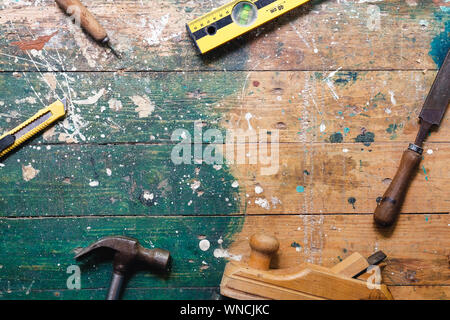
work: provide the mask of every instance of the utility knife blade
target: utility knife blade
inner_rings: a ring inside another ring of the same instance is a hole
[[[65,116],[67,107],[67,102],[65,98],[57,101],[36,113],[35,115],[12,130],[0,137],[0,157],[2,157],[17,147],[61,118]]]

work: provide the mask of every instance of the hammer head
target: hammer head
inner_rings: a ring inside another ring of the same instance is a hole
[[[126,272],[130,264],[134,261],[139,260],[151,268],[162,270],[166,269],[170,260],[170,254],[168,251],[161,249],[147,249],[140,245],[137,239],[121,236],[109,236],[101,239],[80,251],[75,257],[77,259],[81,259],[96,249],[103,248],[108,248],[115,251],[114,258],[114,271],[118,273],[122,273]]]

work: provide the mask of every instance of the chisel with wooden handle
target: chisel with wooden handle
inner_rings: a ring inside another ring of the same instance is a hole
[[[78,0],[55,0],[58,5],[63,9],[65,13],[69,15],[74,17],[76,22],[80,21],[79,22],[81,26],[93,39],[101,44],[106,46],[111,49],[112,53],[119,58],[121,58],[119,54],[114,50],[110,43],[110,40],[105,30],[96,19],[84,5]]]
[[[410,181],[422,158],[423,148],[422,150],[423,143],[433,126],[439,126],[450,101],[450,51],[448,51],[445,59],[436,77],[423,106],[419,117],[421,121],[420,128],[414,143],[410,144],[407,150],[404,151],[399,168],[396,174],[381,200],[378,204],[374,216],[375,222],[381,226],[389,226],[394,222],[399,212],[407,190]]]

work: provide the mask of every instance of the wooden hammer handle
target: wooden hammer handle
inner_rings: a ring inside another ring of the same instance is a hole
[[[102,43],[108,41],[108,37],[105,30],[83,4],[78,0],[55,0],[58,5],[63,9],[65,13],[73,17],[74,17],[76,24],[78,20],[82,28],[95,40]]]
[[[382,198],[380,202],[379,202],[375,211],[374,218],[376,223],[381,226],[389,226],[394,222],[399,212],[409,185],[409,182],[413,174],[421,160],[422,156],[418,153],[409,149],[404,151],[397,173]]]

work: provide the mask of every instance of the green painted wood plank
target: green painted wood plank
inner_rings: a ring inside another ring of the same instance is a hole
[[[0,291],[5,299],[10,293],[19,298],[33,298],[32,294],[24,295],[27,291],[36,290],[67,290],[68,267],[76,264],[81,267],[81,289],[108,288],[112,265],[105,257],[97,258],[93,256],[81,263],[74,260],[74,250],[80,247],[84,247],[104,236],[111,235],[124,235],[137,238],[147,248],[158,247],[169,250],[173,256],[171,273],[164,277],[140,270],[129,282],[128,288],[168,288],[172,289],[186,287],[192,288],[215,287],[219,285],[225,262],[224,258],[215,258],[214,250],[228,247],[232,239],[232,235],[241,228],[243,221],[242,217],[147,217],[105,218],[93,217],[84,218],[0,219]],[[199,241],[205,239],[210,242],[210,248],[203,252],[199,247]],[[161,298],[171,294],[161,292]],[[82,298],[88,297],[90,293],[83,293]],[[69,297],[75,297],[75,293],[70,293]],[[182,296],[187,298],[189,294]]]
[[[245,83],[246,72],[198,72],[196,73],[62,73],[0,73],[0,131],[4,132],[10,130],[30,117],[39,110],[59,98],[67,97],[70,102],[65,122],[58,123],[53,133],[47,132],[46,139],[40,137],[36,142],[69,142],[92,143],[129,142],[148,142],[169,141],[174,130],[179,129],[186,129],[193,135],[195,120],[203,121],[203,131],[212,128],[219,128],[218,124],[227,108],[221,106],[221,102],[228,99],[236,103]]]
[[[124,300],[214,300],[223,299],[219,292],[219,287],[215,288],[126,288],[121,298]],[[33,290],[27,291],[28,287],[24,290],[7,292],[0,293],[0,299],[9,300],[90,300],[104,300],[107,293],[107,288],[93,289],[69,290]]]
[[[0,168],[0,216],[16,217],[33,216],[138,215],[220,215],[240,212],[240,202],[239,187],[233,189],[232,184],[235,180],[226,165],[216,166],[205,164],[185,164],[175,165],[171,159],[172,145],[74,145],[35,146],[25,147],[7,157]],[[23,173],[29,165],[40,172],[24,178]]]
[[[334,70],[339,67],[362,70],[372,69],[431,69],[436,67],[436,53],[442,45],[435,41],[444,30],[450,19],[445,7],[438,1],[424,1],[411,3],[401,0],[392,0],[379,3],[348,1],[344,2],[315,0],[226,45],[207,57],[199,57],[185,29],[186,23],[223,4],[223,1],[192,1],[184,0],[134,1],[122,0],[111,2],[92,0],[86,4],[98,18],[108,31],[115,46],[122,52],[124,59],[119,60],[91,40],[65,16],[52,0],[45,0],[34,3],[30,0],[7,1],[0,0],[0,70],[35,70],[35,65],[41,69],[68,70],[212,70]],[[45,46],[42,55],[35,52],[28,54],[12,43],[49,35],[57,32]]]

